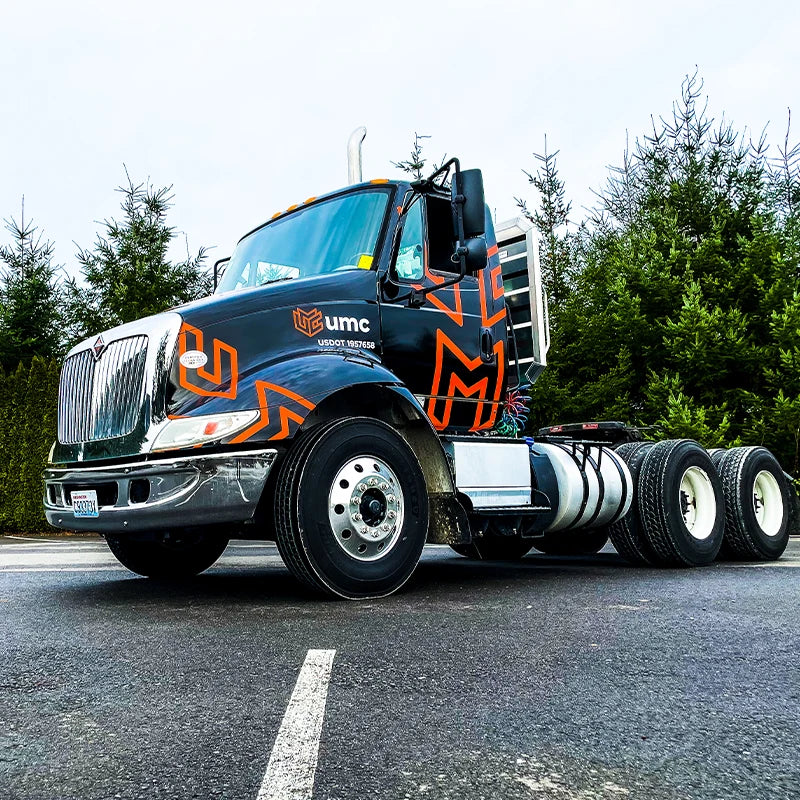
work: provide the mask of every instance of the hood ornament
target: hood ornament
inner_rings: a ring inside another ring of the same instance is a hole
[[[107,346],[103,339],[102,335],[99,335],[92,346],[92,352],[94,357],[97,362],[105,350]]]

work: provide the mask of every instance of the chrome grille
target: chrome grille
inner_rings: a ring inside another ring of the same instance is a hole
[[[143,402],[145,368],[148,338],[145,334],[121,339],[110,343],[99,359],[95,359],[91,349],[84,350],[73,355],[66,360],[60,377],[58,419],[58,438],[62,445],[113,438],[131,433],[135,427]]]

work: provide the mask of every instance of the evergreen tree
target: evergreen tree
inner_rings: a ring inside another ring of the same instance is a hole
[[[653,124],[652,132],[635,142],[598,196],[598,205],[588,220],[571,291],[560,309],[550,354],[550,367],[532,390],[533,425],[596,418],[619,418],[636,424],[658,423],[663,435],[695,437],[707,446],[761,441],[775,451],[784,465],[796,469],[800,432],[800,318],[797,205],[799,149],[789,147],[788,137],[777,162],[770,162],[764,135],[754,142],[736,133],[729,123],[714,124],[701,100],[702,84],[696,75],[687,77],[671,116]],[[554,219],[546,203],[539,215],[544,222]]]
[[[149,183],[134,184],[128,175],[128,185],[118,188],[122,195],[123,221],[105,220],[103,236],[99,234],[92,250],[80,249],[77,257],[81,266],[83,286],[73,279],[67,282],[69,312],[72,338],[77,339],[111,327],[159,312],[208,294],[211,288],[209,276],[205,267],[205,247],[192,257],[188,252],[185,260],[173,264],[168,257],[168,250],[177,232],[165,222],[172,200],[171,187],[156,189]]]
[[[395,162],[390,162],[393,166],[411,175],[414,180],[418,180],[437,170],[447,159],[446,153],[438,163],[434,163],[430,168],[424,169],[429,160],[423,156],[423,140],[432,138],[428,135],[420,135],[415,132],[414,137],[414,142],[408,159]]]
[[[524,199],[514,198],[522,214],[535,226],[539,234],[539,253],[543,280],[553,312],[553,322],[557,321],[559,309],[570,293],[576,270],[576,250],[579,238],[568,229],[571,204],[566,198],[565,184],[558,171],[557,162],[559,151],[548,153],[546,136],[544,154],[534,153],[534,158],[541,163],[534,174],[523,170],[529,182],[540,196],[540,206],[532,212]]]
[[[56,274],[58,269],[53,263],[53,244],[43,239],[32,222],[24,220],[24,201],[19,223],[12,218],[5,221],[5,227],[11,236],[11,244],[0,246],[0,364],[10,371],[21,361],[28,363],[36,355],[51,359],[59,354],[62,346],[61,321],[61,287]]]

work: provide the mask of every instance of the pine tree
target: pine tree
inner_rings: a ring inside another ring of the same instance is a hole
[[[565,183],[558,173],[557,158],[560,151],[549,153],[545,136],[544,154],[534,153],[534,158],[541,163],[534,174],[523,170],[529,182],[539,194],[541,204],[532,212],[524,199],[515,198],[518,207],[523,214],[535,227],[540,235],[539,253],[544,285],[552,305],[554,323],[557,319],[559,309],[570,293],[576,269],[575,251],[578,243],[575,235],[568,229],[571,204],[566,198]]]
[[[436,171],[447,159],[446,153],[439,162],[434,164],[426,170],[425,167],[428,162],[427,158],[423,156],[423,140],[432,138],[428,135],[422,135],[415,132],[414,137],[414,142],[408,159],[395,162],[390,162],[393,166],[411,175],[415,180],[419,180],[427,175]]]
[[[173,264],[168,257],[169,248],[176,235],[175,229],[165,223],[172,202],[171,187],[155,188],[148,182],[136,184],[128,177],[128,184],[117,189],[122,193],[123,221],[105,220],[104,235],[99,234],[92,249],[80,249],[77,257],[81,266],[83,285],[72,279],[67,284],[72,340],[127,322],[162,311],[205,295],[210,291],[210,279],[204,267],[206,250],[202,247],[194,257],[187,252],[186,260]]]
[[[19,223],[13,218],[5,221],[5,228],[11,236],[11,244],[0,246],[0,336],[0,364],[11,371],[21,361],[28,363],[36,355],[48,358],[56,357],[62,349],[61,286],[57,277],[58,268],[53,262],[53,243],[43,239],[32,222],[24,219],[24,200]]]
[[[663,435],[695,438],[708,446],[732,445],[741,441],[767,444],[786,466],[797,470],[800,447],[800,227],[797,222],[799,149],[790,146],[788,136],[777,160],[771,162],[764,134],[754,141],[725,121],[715,124],[702,100],[702,83],[695,74],[687,77],[670,116],[652,124],[652,131],[625,150],[621,167],[612,170],[582,235],[573,287],[559,313],[550,353],[550,366],[532,392],[533,425],[601,418],[619,418],[635,424],[657,423]],[[544,221],[553,220],[546,203],[540,213]]]

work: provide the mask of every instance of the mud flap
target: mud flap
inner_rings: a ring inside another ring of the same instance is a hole
[[[467,544],[472,541],[471,531],[467,514],[465,510],[454,494],[429,494],[429,526],[427,538],[428,543],[452,545]]]

